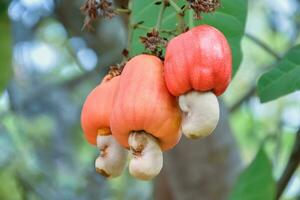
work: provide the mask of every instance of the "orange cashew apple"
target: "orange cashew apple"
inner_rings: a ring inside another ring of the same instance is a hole
[[[164,70],[166,85],[171,94],[175,96],[179,96],[179,105],[183,113],[182,132],[189,138],[198,138],[207,136],[216,128],[219,117],[219,104],[216,96],[221,95],[226,89],[231,79],[232,61],[231,49],[224,35],[215,28],[208,25],[200,25],[170,40],[167,46],[164,64]]]
[[[113,77],[110,75],[106,75],[102,81],[87,97],[82,109],[81,118],[81,122],[85,137],[90,144],[96,145],[100,150],[100,156],[96,159],[95,163],[96,171],[104,176],[111,178],[119,176],[122,172],[126,164],[127,158],[127,150],[117,143],[117,142],[111,133],[110,124],[110,117],[112,109],[114,99],[117,88],[120,78],[119,76]]]
[[[130,149],[132,156],[129,165],[129,170],[132,175],[138,179],[147,180],[151,179],[159,173],[162,167],[163,161],[162,152],[175,146],[178,142],[181,135],[180,131],[181,115],[175,97],[171,96],[168,91],[165,84],[163,74],[163,65],[161,60],[154,56],[144,54],[133,57],[125,66],[123,70],[115,100],[110,123],[112,132],[117,141],[125,147]]]

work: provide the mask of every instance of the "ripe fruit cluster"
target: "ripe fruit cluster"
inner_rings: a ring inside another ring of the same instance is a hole
[[[204,137],[210,134],[216,127],[219,117],[219,107],[217,97],[225,91],[231,79],[231,51],[226,39],[217,29],[207,25],[203,25],[194,28],[172,39],[168,44],[164,63],[157,57],[143,54],[134,57],[127,62],[120,76],[107,75],[100,84],[88,96],[83,106],[81,119],[83,131],[88,142],[98,146],[100,154],[95,163],[97,172],[109,177],[115,177],[121,174],[126,164],[127,158],[127,150],[130,150],[131,158],[129,162],[129,171],[134,177],[144,180],[148,180],[154,177],[160,172],[163,162],[162,152],[170,149],[178,143],[182,133],[190,138]]]

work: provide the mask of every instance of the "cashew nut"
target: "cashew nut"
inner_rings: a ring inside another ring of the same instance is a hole
[[[192,91],[179,97],[179,105],[183,113],[182,127],[182,131],[185,136],[189,138],[201,138],[205,137],[209,135],[213,132],[217,125],[219,118],[219,106],[217,98],[214,93],[210,92],[202,92]]]

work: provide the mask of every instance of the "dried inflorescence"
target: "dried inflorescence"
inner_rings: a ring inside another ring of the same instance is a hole
[[[91,23],[96,20],[99,16],[106,18],[111,18],[116,15],[112,6],[112,2],[108,0],[86,0],[82,7],[81,6],[81,11],[86,15],[84,24],[83,28],[93,29],[92,28]]]
[[[109,70],[108,73],[111,77],[111,78],[121,75],[122,72],[125,65],[126,65],[127,61],[128,60],[125,60],[120,63],[112,66],[111,65]]]
[[[219,6],[220,8],[220,0],[187,0],[189,3],[191,8],[194,10],[195,14],[195,18],[197,19],[201,19],[201,13],[207,13],[214,12]]]
[[[122,69],[123,67],[120,65],[124,65],[126,64],[121,64],[123,63],[119,64],[115,66],[110,66],[110,69],[108,73],[111,77],[113,77],[121,75]]]
[[[158,30],[157,32],[154,28],[152,31],[147,33],[146,36],[141,36],[140,38],[142,43],[145,47],[145,49],[149,50],[152,54],[157,56],[161,58],[162,58],[163,48],[165,48],[167,43],[167,39],[160,36]]]

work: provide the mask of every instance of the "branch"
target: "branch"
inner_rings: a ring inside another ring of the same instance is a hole
[[[270,47],[264,42],[260,40],[260,39],[255,36],[254,36],[249,33],[245,33],[245,36],[251,40],[267,52],[271,55],[277,59],[275,60],[280,60],[281,58],[281,56]]]
[[[249,99],[254,95],[256,94],[256,84],[252,85],[251,87],[245,95],[231,106],[229,110],[231,111],[229,112],[235,112],[243,103]],[[270,69],[276,65],[281,59],[275,62],[264,68],[265,70],[260,72],[260,73],[257,74],[262,74],[266,69]]]
[[[31,94],[27,95],[27,98],[23,101],[21,106],[25,106],[31,103],[33,99],[42,97],[43,96],[51,91],[61,87],[68,88],[66,89],[71,90],[75,88],[80,84],[85,81],[91,79],[91,78],[96,76],[101,77],[101,71],[102,73],[104,68],[120,62],[120,53],[117,51],[113,51],[102,55],[99,65],[94,69],[88,72],[86,72],[80,75],[78,75],[68,80],[66,80],[59,82],[49,83],[46,85],[42,85],[31,93]]]
[[[133,37],[133,28],[131,26],[132,22],[132,18],[133,17],[129,16],[127,26],[128,27],[127,30],[127,49],[130,53],[131,49],[131,44]],[[127,8],[131,10],[132,10],[133,2],[130,0],[128,0],[128,3]],[[128,14],[131,15],[132,15],[132,13]]]
[[[172,0],[168,0],[170,5],[172,6],[177,13],[177,14],[181,14],[182,12],[181,8],[176,4],[177,3]]]
[[[119,14],[123,14],[121,13],[127,14],[131,14],[131,10],[130,9],[122,8],[115,8],[117,9],[113,10]]]
[[[168,0],[169,3],[173,8],[176,12],[177,14],[178,23],[177,28],[179,30],[177,30],[179,34],[184,32],[186,28],[185,26],[184,15],[184,10],[183,10],[172,0]]]
[[[188,16],[189,14],[188,19],[188,25],[190,29],[194,27],[195,26],[194,21],[193,14],[193,10],[190,9],[188,12]]]
[[[24,177],[20,174],[17,173],[15,176],[16,176],[16,178],[24,191],[25,195],[30,192],[34,193],[37,196],[42,199],[47,199],[49,198],[48,194],[46,195],[44,191],[42,191],[37,185],[37,187],[32,184],[31,183],[28,179]]]
[[[298,167],[300,163],[300,128],[299,128],[296,134],[295,143],[291,154],[290,155],[288,162],[281,177],[280,178],[277,184],[277,189],[276,200],[279,200],[281,196],[289,182],[292,176]]]
[[[265,43],[255,36],[252,35],[248,33],[245,33],[245,36],[255,43],[271,55],[276,59],[275,66],[282,58],[282,56],[281,56]],[[251,89],[239,100],[231,106],[230,111],[231,112],[233,112],[237,110],[242,104],[242,103],[246,101],[256,93],[256,85],[253,85]],[[267,67],[265,68],[268,69],[275,65],[274,64],[274,63]],[[293,46],[293,44],[290,45]]]
[[[85,72],[86,70],[85,68],[81,63],[77,57],[73,49],[69,43],[69,42],[67,39],[64,43],[64,47],[66,48],[67,52],[74,61],[78,67],[78,68],[81,72]],[[68,34],[68,38],[71,38],[70,34],[69,36]]]
[[[244,96],[230,107],[230,112],[234,112],[246,101],[256,93],[256,88],[254,85]]]

